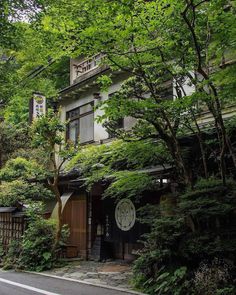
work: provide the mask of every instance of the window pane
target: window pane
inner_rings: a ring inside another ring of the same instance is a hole
[[[80,107],[80,115],[88,112],[93,111],[93,105],[94,104],[90,103],[88,104],[87,104],[83,106]]]
[[[67,119],[71,119],[78,116],[79,114],[79,108],[77,108],[68,112],[67,113]]]
[[[86,142],[91,141],[94,139],[94,114],[92,113],[93,114],[89,114],[80,118],[80,142],[82,143]]]
[[[79,125],[78,120],[73,120],[75,121],[71,121],[68,125],[68,139],[75,143],[78,141],[78,135],[79,127],[78,129]]]

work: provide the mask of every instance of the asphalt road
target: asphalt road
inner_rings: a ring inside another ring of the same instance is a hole
[[[35,274],[19,272],[7,271],[0,271],[0,295],[41,295],[39,294],[48,295],[127,295],[131,294],[131,293],[94,286],[88,285],[82,283],[69,281],[60,279],[47,277]]]

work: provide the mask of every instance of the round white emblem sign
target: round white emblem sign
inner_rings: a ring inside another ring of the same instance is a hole
[[[115,209],[115,218],[118,228],[119,228],[124,231],[128,231],[129,230],[133,227],[135,223],[136,215],[135,207],[132,202],[128,199],[121,199],[123,200],[119,201]]]

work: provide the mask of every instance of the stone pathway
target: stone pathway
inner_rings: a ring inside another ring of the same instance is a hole
[[[125,289],[132,290],[131,283],[131,279],[132,275],[131,266],[124,262],[117,261],[107,262],[81,261],[74,261],[70,262],[65,266],[48,271],[45,271],[44,273],[61,277],[74,279],[96,284],[114,287],[124,288]]]

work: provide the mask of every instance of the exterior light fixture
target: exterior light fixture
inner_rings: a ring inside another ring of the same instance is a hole
[[[98,100],[102,98],[101,97],[100,93],[93,93],[93,95],[94,99]]]

